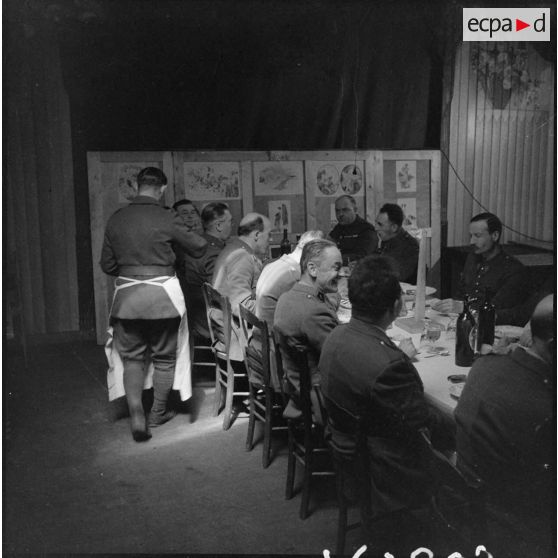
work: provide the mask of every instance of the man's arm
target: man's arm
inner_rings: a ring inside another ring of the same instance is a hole
[[[187,254],[193,257],[201,257],[205,252],[208,244],[206,240],[195,232],[189,232],[181,217],[178,214],[173,217],[173,238],[174,242],[184,249]]]
[[[226,280],[228,285],[229,297],[232,311],[235,316],[239,317],[239,305],[242,304],[252,312],[255,307],[255,287],[251,288],[254,282],[255,267],[254,256],[243,250],[239,250],[231,260],[226,266],[227,272],[227,276]]]
[[[330,332],[339,324],[336,316],[330,308],[324,303],[316,304],[316,309],[305,318],[302,323],[302,332],[306,335],[309,345],[319,353],[321,353],[322,346]]]
[[[105,232],[103,245],[101,254],[100,263],[101,268],[105,274],[116,276],[118,274],[118,266],[114,252],[108,234]]]
[[[510,270],[509,274],[504,277],[499,288],[493,297],[492,302],[497,310],[503,308],[509,308],[517,304],[519,300],[524,300],[529,291],[528,286],[526,269],[520,264]]]
[[[367,228],[360,236],[361,245],[365,255],[371,255],[375,253],[377,249],[378,245],[378,236],[375,230]]]

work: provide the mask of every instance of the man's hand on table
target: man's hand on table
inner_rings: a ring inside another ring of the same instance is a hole
[[[433,310],[442,314],[460,314],[463,310],[463,302],[449,298],[448,299],[444,299],[434,303],[431,307]]]
[[[405,353],[411,359],[415,357],[418,353],[418,352],[411,338],[404,338],[399,344],[399,349]]]

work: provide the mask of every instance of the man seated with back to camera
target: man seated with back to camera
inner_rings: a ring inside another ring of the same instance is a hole
[[[442,313],[460,313],[463,309],[463,298],[467,298],[472,309],[477,309],[483,304],[487,291],[496,310],[496,324],[505,323],[507,310],[516,306],[529,295],[527,276],[525,268],[517,259],[505,253],[500,244],[502,229],[502,224],[499,218],[491,213],[481,213],[471,219],[469,229],[473,251],[468,254],[462,274],[459,288],[458,299],[445,299],[433,305],[433,309]]]
[[[349,279],[349,296],[352,306],[352,316],[349,322],[334,329],[324,342],[318,367],[326,409],[334,413],[335,407],[330,408],[331,402],[362,418],[365,431],[368,451],[367,467],[370,473],[367,486],[357,486],[364,497],[361,509],[364,527],[368,533],[391,533],[390,540],[382,541],[386,548],[372,547],[393,552],[399,542],[410,536],[409,544],[415,548],[426,543],[423,534],[415,532],[414,527],[421,528],[406,511],[410,508],[426,504],[430,495],[430,483],[420,430],[428,429],[436,443],[452,448],[454,430],[451,419],[446,419],[427,405],[424,396],[422,382],[410,359],[386,334],[386,330],[400,313],[403,304],[402,293],[397,273],[390,258],[370,255],[357,264]],[[342,432],[332,429],[332,437],[337,446],[346,448],[354,444],[353,438],[354,432]],[[371,525],[384,515],[383,529],[379,522]]]
[[[417,279],[417,271],[419,251],[419,242],[403,228],[404,216],[402,208],[396,204],[386,203],[381,208],[376,220],[376,230],[380,240],[376,253],[392,258],[399,273],[400,281],[415,284]]]
[[[240,303],[253,312],[256,304],[255,297],[256,285],[262,269],[262,259],[267,255],[268,251],[271,228],[271,222],[266,216],[256,213],[249,213],[242,218],[238,228],[238,237],[232,238],[219,255],[215,263],[212,280],[212,286],[230,300],[232,316],[232,327],[229,354],[231,361],[244,363],[243,346],[244,341],[239,322],[239,309]]]
[[[556,508],[555,399],[556,351],[554,305],[554,295],[548,295],[538,303],[531,318],[532,344],[530,348],[518,347],[510,354],[504,356],[490,355],[477,359],[473,365],[454,413],[457,426],[457,465],[467,476],[480,477],[484,482],[489,540],[485,543],[494,556],[523,556],[552,557],[556,556],[553,514]]]

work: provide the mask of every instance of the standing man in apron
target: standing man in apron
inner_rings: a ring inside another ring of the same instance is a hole
[[[185,310],[184,300],[174,268],[175,258],[173,244],[179,245],[190,255],[198,257],[204,253],[207,242],[197,234],[188,231],[180,216],[161,206],[159,202],[167,185],[167,178],[159,168],[146,167],[137,175],[138,196],[126,207],[115,212],[107,222],[100,264],[105,273],[116,276],[115,291],[111,313],[114,336],[114,345],[122,360],[124,389],[130,413],[133,439],[139,442],[150,438],[142,403],[142,393],[146,376],[145,357],[149,352],[154,365],[153,382],[154,400],[148,426],[158,426],[173,418],[174,413],[166,410],[168,396],[173,385],[176,359],[178,329]]]

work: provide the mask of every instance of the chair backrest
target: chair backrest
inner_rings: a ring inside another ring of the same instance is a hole
[[[327,416],[328,431],[328,442],[336,458],[350,460],[354,458],[357,453],[365,450],[365,446],[363,443],[366,433],[363,424],[363,418],[359,415],[352,412],[345,408],[329,397],[324,396],[325,407]]]
[[[232,314],[229,300],[215,289],[208,283],[204,283],[203,288],[203,293],[206,307],[207,317],[211,338],[212,346],[220,358],[228,358],[231,336],[231,318]]]
[[[244,348],[245,362],[249,378],[257,383],[261,383],[266,387],[270,387],[270,354],[269,337],[267,323],[259,319],[249,310],[241,304],[239,305],[240,323],[245,339],[250,339]],[[250,337],[250,328],[252,334]]]

